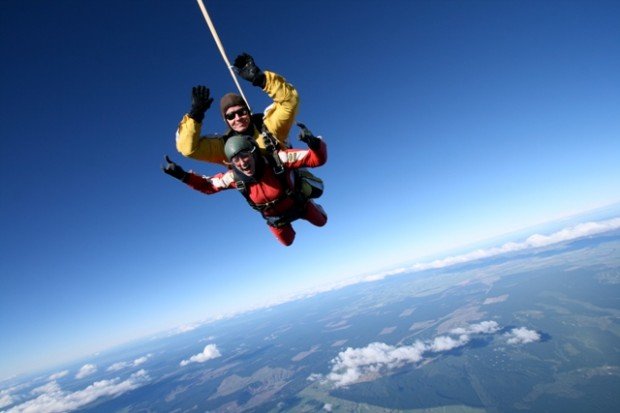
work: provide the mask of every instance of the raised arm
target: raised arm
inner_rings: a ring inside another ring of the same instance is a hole
[[[251,83],[255,86],[260,87],[272,98],[273,103],[265,109],[263,122],[267,128],[284,147],[286,147],[289,132],[294,123],[299,104],[299,97],[297,92],[294,87],[281,76],[271,71],[261,71],[256,65],[252,56],[244,53],[236,58],[234,64],[240,76]]]
[[[176,133],[176,146],[178,151],[184,156],[199,160],[220,164],[224,164],[225,159],[223,150],[224,142],[221,136],[201,136],[201,127],[205,113],[209,108],[213,100],[210,96],[210,90],[205,86],[196,86],[192,88],[192,98],[190,110],[182,119],[178,126]]]
[[[324,141],[319,137],[314,136],[303,124],[299,123],[298,124],[302,130],[299,135],[299,139],[308,145],[308,150],[302,150],[292,149],[280,151],[279,154],[281,160],[284,166],[289,169],[294,169],[304,167],[315,167],[323,165],[327,160],[327,147]]]

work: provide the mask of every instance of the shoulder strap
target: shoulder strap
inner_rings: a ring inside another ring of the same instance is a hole
[[[255,113],[251,115],[251,119],[254,126],[260,131],[263,129],[264,125],[264,119],[263,121],[264,114],[262,113]]]
[[[245,181],[238,171],[233,167],[232,170],[235,180],[235,184],[237,189],[244,197],[249,205],[254,209],[259,211],[261,210],[252,200],[249,195],[249,192]]]
[[[266,152],[268,161],[272,168],[274,172],[277,176],[284,175],[284,166],[278,154],[278,150],[280,149],[280,144],[266,127],[263,123],[261,130],[259,129],[260,133],[263,137],[266,144],[265,151]]]

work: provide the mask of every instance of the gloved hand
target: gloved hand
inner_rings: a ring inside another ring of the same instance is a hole
[[[166,164],[162,166],[163,172],[171,176],[184,182],[186,181],[188,174],[184,171],[182,167],[170,160],[170,159],[166,154],[165,158]]]
[[[190,110],[188,114],[192,118],[198,122],[201,123],[204,118],[205,113],[209,108],[214,100],[210,96],[210,90],[205,86],[198,85],[192,88],[192,101]]]
[[[307,144],[310,149],[315,150],[319,149],[321,140],[320,138],[314,136],[310,130],[302,123],[296,123],[301,129],[299,136],[299,140]]]
[[[251,82],[254,86],[258,86],[264,88],[266,81],[266,77],[264,73],[257,67],[252,56],[246,53],[243,53],[235,59],[233,66],[237,69],[238,74],[244,79]]]

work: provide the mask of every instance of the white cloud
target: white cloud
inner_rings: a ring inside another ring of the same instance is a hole
[[[506,243],[498,247],[494,247],[486,249],[479,249],[466,254],[448,257],[427,263],[422,263],[416,264],[408,269],[415,271],[437,268],[442,268],[453,265],[491,257],[507,253],[520,251],[526,249],[537,248],[594,235],[602,233],[620,228],[620,218],[616,218],[598,222],[590,222],[579,224],[573,227],[569,227],[548,235],[535,234],[529,237],[524,242],[512,242]]]
[[[315,373],[313,373],[306,379],[309,381],[317,381],[323,379],[323,375]]]
[[[221,356],[221,354],[217,348],[216,344],[208,344],[201,353],[191,356],[188,360],[184,360],[180,362],[180,366],[185,366],[189,364],[194,362],[198,363],[202,363],[207,361]]]
[[[185,324],[178,327],[178,331],[179,333],[183,333],[195,330],[197,328],[201,325],[198,324]]]
[[[524,327],[514,328],[509,332],[505,334],[508,344],[525,344],[535,342],[541,340],[541,335],[537,332],[533,330],[530,330]]]
[[[605,221],[583,223],[575,226],[564,229],[548,236],[536,234],[529,237],[526,241],[527,244],[532,247],[539,247],[574,239],[594,235],[616,229],[620,228],[620,218],[616,218]]]
[[[196,329],[202,325],[201,323],[187,323],[189,324],[184,324],[176,327],[166,333],[167,336],[172,336],[181,334],[192,331]]]
[[[67,376],[69,372],[68,370],[65,370],[51,375],[49,376],[49,380],[56,380],[63,377]]]
[[[433,339],[432,342],[427,345],[427,350],[434,352],[444,352],[449,351],[462,346],[468,343],[470,339],[468,335],[464,334],[455,339],[448,336],[439,336]]]
[[[10,388],[0,389],[0,408],[2,408],[18,402],[22,397],[17,393],[22,391],[30,386],[32,382],[26,382],[28,383],[23,383],[9,387]],[[4,413],[4,411],[1,412]]]
[[[508,294],[503,294],[503,295],[495,297],[487,297],[483,303],[483,305],[489,305],[503,302],[507,300],[508,298]]]
[[[348,286],[364,282],[370,282],[380,280],[393,275],[448,267],[454,265],[492,257],[508,253],[547,246],[557,243],[574,240],[585,237],[599,234],[609,231],[620,229],[620,218],[614,218],[605,221],[591,222],[584,223],[558,231],[549,235],[534,234],[521,242],[509,242],[499,246],[483,249],[479,249],[465,254],[447,257],[429,262],[421,262],[410,266],[357,276],[314,288],[298,293],[275,299],[263,306],[255,307],[260,308],[269,307],[287,302],[310,297],[325,292],[338,290]]]
[[[147,356],[143,356],[136,359],[131,362],[121,361],[123,362],[117,362],[111,365],[107,368],[107,371],[111,371],[112,372],[121,370],[130,367],[136,367],[144,363],[153,355],[150,354],[145,355]]]
[[[42,386],[35,388],[31,390],[31,394],[35,395],[49,393],[55,392],[56,391],[61,389],[56,381],[52,381]]]
[[[426,347],[422,342],[418,341],[410,346],[395,347],[384,343],[374,342],[363,348],[348,348],[337,356],[332,362],[332,371],[325,377],[339,387],[363,381],[373,380],[386,373],[386,371],[398,368],[408,363],[416,363],[422,360]]]
[[[0,394],[0,408],[10,405],[14,403],[14,401],[13,397],[9,394]]]
[[[133,365],[136,366],[138,366],[142,364],[147,361],[150,356],[151,355],[146,355],[148,356],[145,356],[138,358],[133,361]]]
[[[381,280],[389,276],[397,275],[406,272],[407,268],[398,268],[392,270],[384,271],[379,273],[373,274],[366,276],[361,280],[364,282],[371,282]]]
[[[86,365],[82,366],[76,375],[75,378],[80,379],[88,376],[91,375],[97,371],[97,369],[96,365],[90,364],[84,364]]]
[[[500,331],[500,327],[496,321],[483,321],[479,323],[451,330],[449,335],[442,335],[424,342],[419,340],[408,346],[394,346],[378,342],[371,343],[367,346],[362,348],[348,348],[340,353],[331,362],[332,366],[331,372],[324,376],[316,374],[311,374],[308,380],[322,380],[330,383],[337,387],[346,386],[352,384],[376,379],[408,364],[418,364],[431,357],[464,346],[471,341],[472,336],[479,335],[494,335]],[[522,328],[516,328],[509,333],[508,342],[512,344],[534,342],[540,337],[536,332]]]
[[[104,380],[96,382],[82,390],[71,392],[63,391],[57,383],[53,382],[39,388],[42,392],[46,386],[45,391],[36,398],[9,409],[6,413],[52,413],[69,412],[80,408],[102,397],[116,397],[122,394],[140,387],[150,380],[148,375],[145,370],[141,370],[133,374],[127,379],[121,382],[119,378],[108,380]]]
[[[450,331],[451,334],[459,335],[464,334],[491,334],[497,332],[500,328],[497,322],[493,321],[482,321],[482,322],[475,324],[462,328],[456,328]]]
[[[107,370],[108,371],[113,372],[121,370],[126,368],[130,366],[131,364],[128,362],[116,362],[108,367]]]
[[[323,410],[327,411],[328,412],[332,412],[333,408],[332,404],[328,403],[327,403],[323,406]]]

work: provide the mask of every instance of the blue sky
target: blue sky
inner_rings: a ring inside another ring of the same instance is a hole
[[[217,173],[220,167],[184,159],[174,149],[174,130],[188,106],[191,86],[205,83],[217,97],[235,89],[195,1],[66,1],[28,3],[4,0],[0,20],[0,91],[1,179],[0,378],[62,362],[167,328],[258,305],[310,287],[382,270],[505,233],[620,200],[620,26],[620,4],[615,1],[276,1],[206,1],[230,59],[245,51],[253,55],[259,67],[283,74],[299,91],[302,101],[298,118],[328,142],[329,163],[315,172],[326,181],[326,192],[320,201],[330,215],[327,227],[317,228],[299,221],[295,245],[285,249],[274,240],[262,220],[235,191],[207,197],[168,178],[159,169],[165,153],[184,166],[206,174]],[[269,102],[261,91],[241,81],[253,109],[260,112]],[[216,110],[208,111],[202,131],[220,132],[225,127]]]

